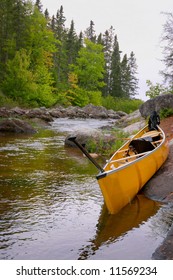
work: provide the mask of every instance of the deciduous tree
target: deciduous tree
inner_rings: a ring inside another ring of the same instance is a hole
[[[79,55],[76,61],[76,65],[73,65],[74,72],[76,73],[78,78],[79,84],[80,87],[85,89],[89,91],[92,91],[100,89],[104,86],[103,78],[104,68],[104,55],[102,50],[103,48],[102,46],[94,43],[87,39],[85,39],[85,46],[79,50]]]

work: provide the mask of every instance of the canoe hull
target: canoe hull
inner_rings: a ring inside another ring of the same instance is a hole
[[[106,205],[108,209],[111,214],[115,214],[126,205],[131,202],[131,201],[139,191],[146,183],[156,172],[166,160],[169,152],[168,142],[164,138],[162,143],[155,149],[149,153],[131,162],[132,163],[125,164],[121,167],[108,171],[97,177],[99,185],[101,189]]]

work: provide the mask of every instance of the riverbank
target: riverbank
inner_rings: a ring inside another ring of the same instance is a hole
[[[160,168],[158,172],[154,175],[146,185],[143,190],[144,195],[149,198],[153,200],[158,201],[169,207],[171,214],[172,218],[170,222],[170,229],[167,235],[167,236],[163,242],[156,250],[153,254],[152,258],[156,260],[172,260],[173,258],[173,223],[172,225],[173,217],[173,183],[172,185],[173,179],[173,116],[163,119],[160,125],[163,130],[164,130],[166,137],[169,142],[169,145],[170,149],[168,158],[164,165]]]
[[[31,109],[26,109],[17,107],[9,109],[10,108],[2,107],[0,109],[0,117],[2,118],[17,117],[21,117],[31,119],[38,118],[43,120],[47,122],[51,122],[54,118],[84,118],[82,119],[89,118],[100,119],[104,119],[108,118],[117,120],[124,116],[127,116],[127,114],[121,111],[117,111],[109,110],[101,106],[95,106],[91,104],[88,104],[88,105],[82,108],[81,108],[77,106],[71,106],[67,108],[60,106],[55,107],[51,108],[44,108],[46,107]]]

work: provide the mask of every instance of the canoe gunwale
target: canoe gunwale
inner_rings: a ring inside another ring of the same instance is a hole
[[[114,174],[112,173],[116,173],[136,163],[141,161],[147,157],[149,157],[153,154],[158,150],[162,148],[166,143],[166,138],[164,133],[162,129],[159,126],[159,129],[161,133],[163,138],[162,139],[161,143],[151,151],[149,151],[144,154],[140,156],[140,154],[136,154],[136,159],[130,162],[124,163],[123,165],[111,170],[108,170],[104,172],[100,173],[96,176],[97,180],[99,180],[105,177]],[[146,125],[145,127],[140,130],[132,139],[127,141],[121,148],[114,153],[114,154],[106,164],[104,168],[110,163],[114,161],[113,159],[115,154],[116,153],[120,151],[121,151],[122,148],[127,145],[127,143],[131,141],[132,140],[137,139],[136,136],[137,135],[147,127]],[[125,158],[121,158],[123,159],[118,159],[121,161],[125,160]]]

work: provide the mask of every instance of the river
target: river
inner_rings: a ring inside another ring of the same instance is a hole
[[[108,124],[110,121],[86,120],[77,120],[57,119],[48,127],[31,136],[21,135],[0,135],[0,259],[47,260],[55,259],[59,260],[94,259],[151,259],[152,254],[161,243],[166,235],[169,227],[169,209],[165,206],[146,198],[141,193],[128,205],[116,215],[109,215],[104,204],[103,198],[95,177],[97,170],[79,151],[64,147],[64,141],[67,134],[77,129],[90,127],[95,128]]]

